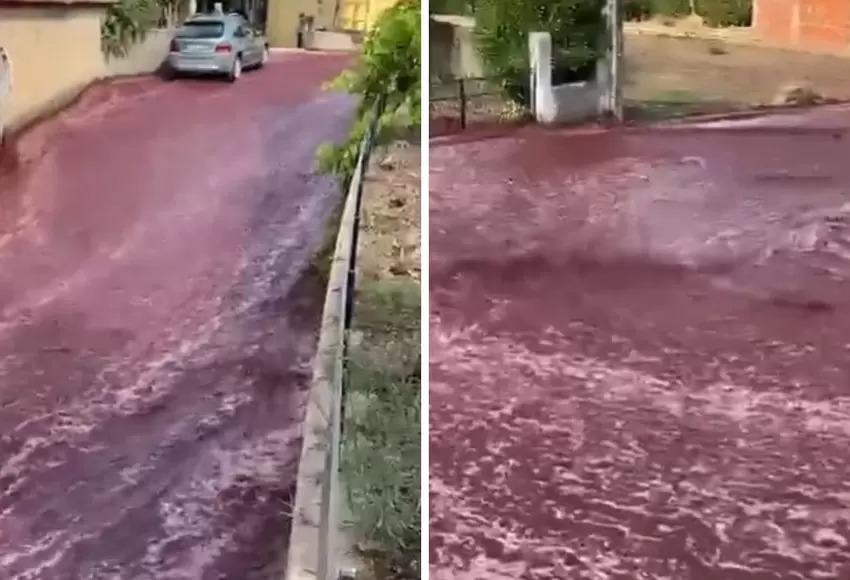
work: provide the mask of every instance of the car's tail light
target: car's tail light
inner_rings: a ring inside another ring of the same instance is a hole
[[[228,53],[232,51],[232,47],[230,43],[226,42],[223,42],[218,44],[215,48],[215,52],[220,53]]]
[[[173,52],[178,52],[180,51],[180,47],[179,42],[175,39],[173,39],[170,44],[170,51]]]

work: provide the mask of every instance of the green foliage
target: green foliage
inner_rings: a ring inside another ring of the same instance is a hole
[[[121,0],[107,8],[106,16],[101,25],[101,44],[102,50],[108,57],[124,57],[134,43],[143,41],[148,31],[155,26],[164,14],[174,15],[182,0]]]
[[[346,71],[331,83],[332,88],[344,90],[358,97],[356,118],[346,142],[340,145],[325,145],[318,151],[317,160],[320,171],[336,173],[346,186],[354,170],[359,146],[368,128],[370,117],[379,99],[385,98],[383,113],[378,121],[376,139],[378,143],[384,142],[398,131],[418,126],[421,116],[421,98],[420,61],[421,31],[420,18],[421,8],[419,0],[402,0],[383,12],[367,35],[358,61],[354,68]]]
[[[596,60],[606,33],[606,27],[603,14],[604,0],[477,0],[475,13],[478,47],[487,75],[498,80],[511,100],[523,103],[527,101],[529,60],[528,33],[534,31],[547,31],[551,33],[554,65],[556,70],[578,71]]]
[[[708,26],[746,26],[751,24],[753,0],[626,0],[623,6],[625,18],[629,20],[641,20],[653,16],[662,16],[679,17],[686,16],[694,12],[702,17]]]
[[[430,0],[429,5],[429,14],[469,15],[472,13],[472,5],[475,0]]]
[[[650,0],[650,7],[653,14],[674,17],[681,17],[691,14],[691,0]]]
[[[379,281],[366,284],[359,290],[355,312],[355,329],[364,334],[362,346],[354,351],[349,362],[351,380],[343,442],[342,467],[352,519],[360,537],[375,545],[379,552],[377,560],[387,568],[384,575],[399,578],[420,578],[421,506],[420,483],[421,418],[420,399],[421,389],[420,284],[409,279]]]
[[[623,4],[624,19],[631,21],[636,21],[648,19],[653,13],[653,0],[625,0]]]
[[[696,0],[697,13],[700,14],[708,25],[717,27],[730,26],[747,26],[751,24],[752,16],[752,0]]]

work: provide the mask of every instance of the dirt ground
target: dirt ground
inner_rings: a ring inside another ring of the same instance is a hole
[[[389,146],[375,151],[365,185],[363,216],[358,263],[362,280],[375,281],[406,275],[418,280],[421,272],[420,256],[421,252],[420,201],[420,146],[406,141],[399,141]]]
[[[843,100],[850,98],[850,58],[793,51],[761,46],[751,46],[714,40],[691,38],[675,38],[650,35],[627,35],[625,41],[625,59],[626,81],[624,92],[627,101],[660,102],[685,105],[702,104],[700,110],[714,106],[724,109],[739,108],[770,104],[781,89],[789,84],[807,84],[824,98]]]

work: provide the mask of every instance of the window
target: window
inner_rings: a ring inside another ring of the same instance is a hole
[[[219,21],[190,21],[185,23],[177,33],[177,37],[181,39],[215,39],[221,37],[224,31],[224,23]]]

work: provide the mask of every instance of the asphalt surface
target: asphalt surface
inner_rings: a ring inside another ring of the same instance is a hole
[[[346,65],[343,57],[292,53],[276,55],[264,70],[248,72],[235,85],[213,80],[130,79],[95,87],[72,109],[34,129],[17,144],[22,159],[17,170],[0,176],[0,577],[5,580],[260,579],[281,577],[300,442],[299,430],[323,291],[308,265],[320,242],[339,188],[312,172],[316,146],[345,135],[354,106],[346,96],[326,93],[320,87]]]
[[[431,579],[756,580],[850,579],[850,299],[850,109],[836,108],[769,118],[663,129],[546,131],[527,127],[496,139],[442,139],[431,147],[431,304],[430,385]]]

